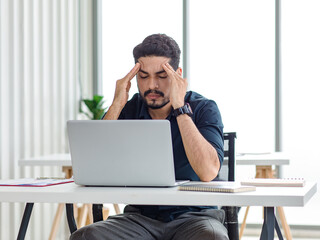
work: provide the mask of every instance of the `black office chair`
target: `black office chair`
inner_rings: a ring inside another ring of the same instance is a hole
[[[224,134],[224,154],[225,160],[229,164],[222,166],[218,177],[214,180],[219,181],[235,181],[235,144],[236,132],[229,132]],[[239,230],[238,217],[239,207],[231,206],[224,206],[220,207],[225,211],[225,222],[224,224],[228,231],[229,239],[232,240],[239,240]]]
[[[235,144],[236,132],[231,132],[229,133],[224,133],[224,155],[228,162],[228,166],[223,165],[221,169],[221,174],[219,174],[216,180],[221,181],[235,181]],[[223,206],[222,208],[225,212],[225,225],[228,231],[229,239],[232,240],[239,240],[238,215],[238,207]],[[74,217],[73,208],[73,204],[66,204],[67,219],[70,231],[72,233],[77,230],[77,226]],[[103,221],[103,204],[93,204],[92,210],[93,214],[93,222]],[[225,176],[222,175],[226,172]]]

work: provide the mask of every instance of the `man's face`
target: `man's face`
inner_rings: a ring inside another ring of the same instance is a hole
[[[171,81],[168,76],[165,70],[163,69],[162,64],[169,62],[171,58],[154,56],[148,57],[142,57],[137,60],[141,65],[140,69],[137,75],[137,83],[140,94],[149,108],[156,109],[162,108],[164,106],[169,103],[170,99],[170,93]]]

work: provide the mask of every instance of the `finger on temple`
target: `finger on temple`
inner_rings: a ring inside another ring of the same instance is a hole
[[[163,67],[167,74],[173,78],[175,78],[175,74],[178,74],[171,68],[169,68],[169,66],[165,64],[163,64]]]
[[[171,67],[170,63],[165,64],[169,67],[168,68],[175,72],[177,71],[175,70],[174,70],[172,66]]]
[[[125,77],[127,80],[128,81],[130,81],[138,72],[140,68],[140,63],[136,63],[134,67],[132,69]]]

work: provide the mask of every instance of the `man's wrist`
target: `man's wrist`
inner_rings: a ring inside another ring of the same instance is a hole
[[[173,110],[173,114],[176,118],[177,117],[181,115],[193,116],[192,115],[193,113],[191,108],[189,104],[190,103],[187,103],[182,106],[183,107],[176,108]]]
[[[185,104],[185,102],[179,102],[181,103],[172,104],[173,109],[177,109],[183,107]]]

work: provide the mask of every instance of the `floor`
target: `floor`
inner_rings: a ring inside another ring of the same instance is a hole
[[[319,240],[320,239],[319,236],[302,237],[294,237],[294,235],[292,239],[295,240],[317,240],[315,239]],[[256,240],[260,238],[260,236],[258,235],[254,236],[244,236],[240,239],[243,240]],[[275,233],[275,238],[273,239],[278,240],[278,238],[276,234]],[[286,239],[285,237],[282,238]]]
[[[295,240],[320,240],[320,229],[316,228],[317,229],[305,229],[297,228],[293,228],[291,229],[292,239]],[[256,227],[254,228],[246,228],[244,234],[244,235],[241,240],[255,240],[260,238],[261,228]],[[276,233],[275,234],[275,240],[278,240],[278,237]],[[283,237],[285,239],[286,239],[284,234],[282,231]]]
[[[259,239],[259,236],[255,236],[257,237],[244,237],[240,240],[255,240]],[[317,238],[293,238],[293,240],[314,240]],[[278,238],[275,238],[275,240],[278,240]]]

